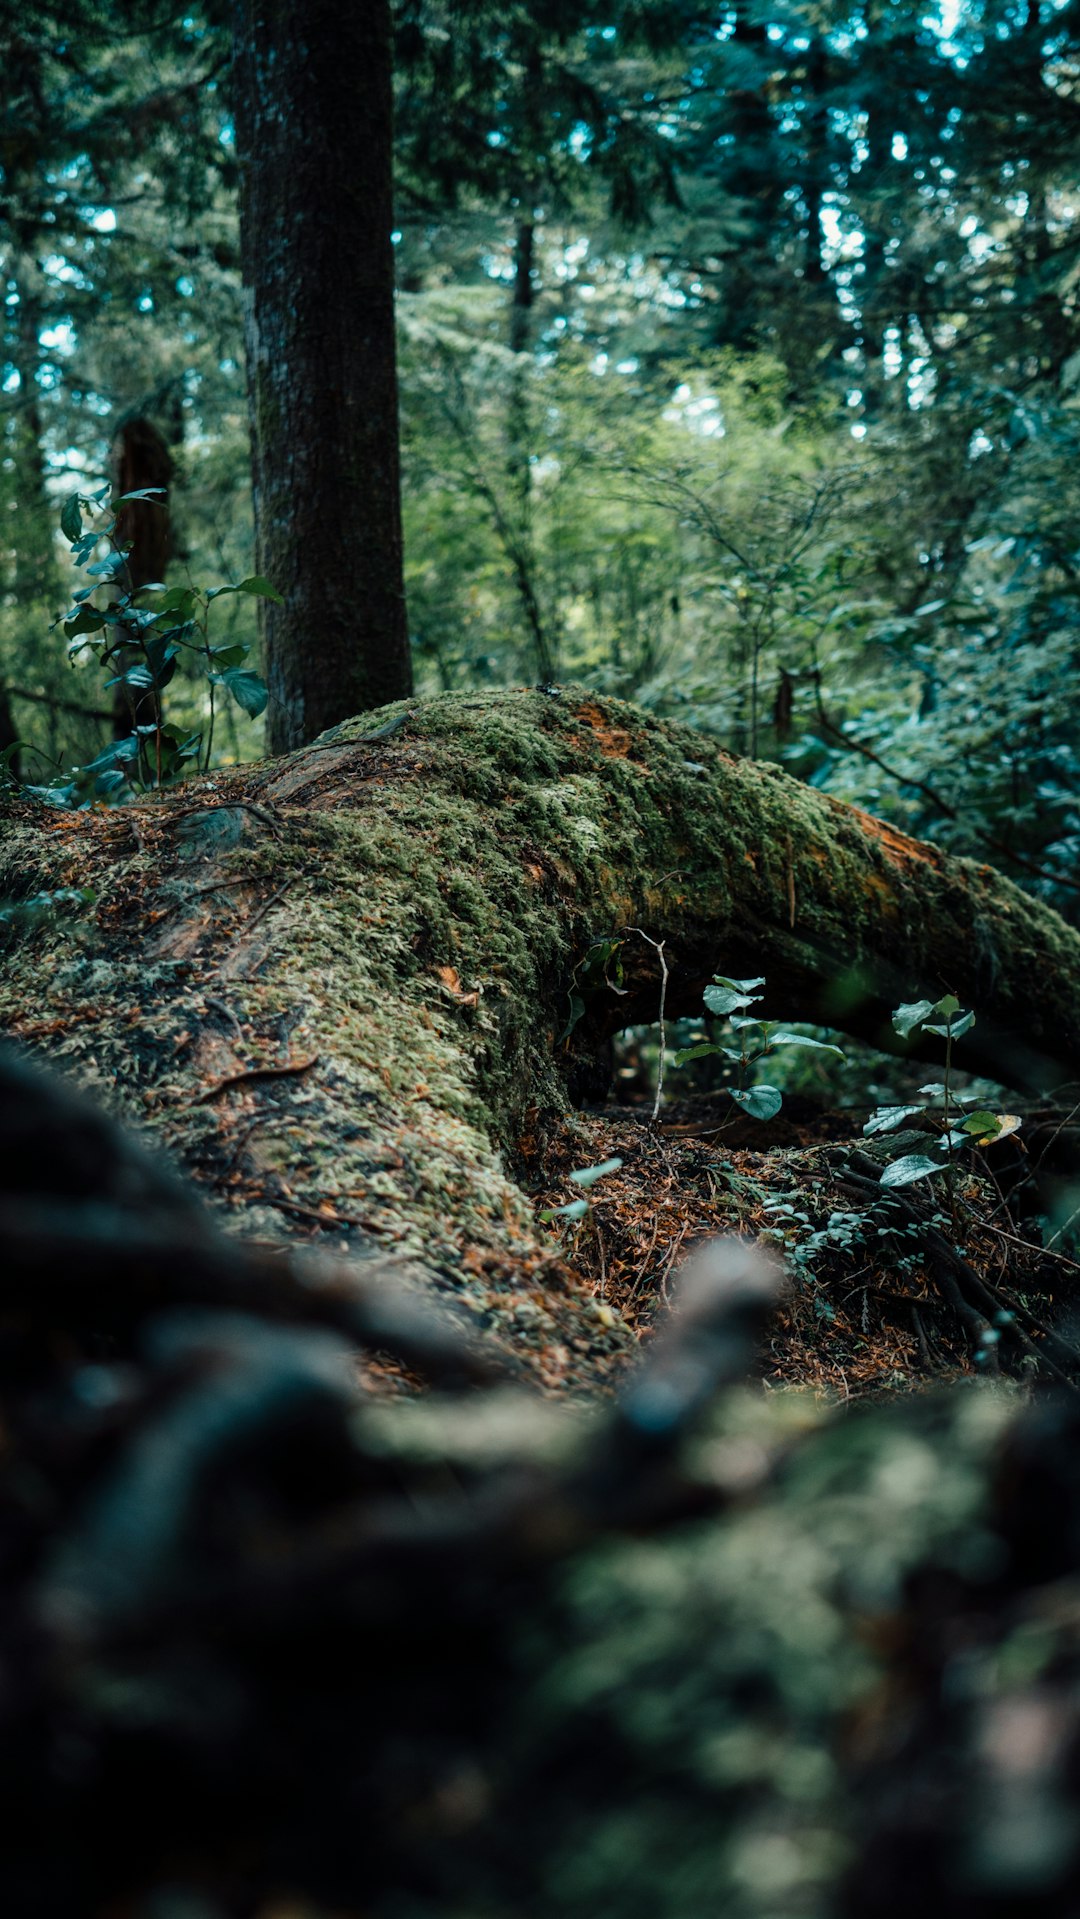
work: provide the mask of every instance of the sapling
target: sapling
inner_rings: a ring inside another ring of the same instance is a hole
[[[209,636],[210,604],[223,595],[239,593],[281,602],[281,595],[260,575],[216,587],[133,585],[128,558],[131,548],[117,538],[118,511],[127,501],[156,500],[161,488],[142,489],[111,499],[109,486],[88,494],[75,492],[64,503],[60,522],[77,568],[84,569],[90,584],[75,591],[71,608],[60,617],[72,662],[85,652],[92,652],[109,675],[105,687],[122,686],[130,707],[131,731],[73,774],[93,776],[94,798],[118,798],[126,786],[145,791],[170,783],[191,767],[209,768],[213,742],[215,694],[222,687],[250,717],[258,717],[267,706],[267,686],[246,663],[250,648],[247,642],[212,643]],[[189,734],[162,719],[162,696],[184,655],[196,662],[209,688],[207,727]],[[78,789],[78,778],[33,791],[57,804],[68,804]],[[94,595],[104,588],[112,594],[105,606],[95,604]]]
[[[921,1086],[919,1103],[879,1107],[863,1127],[865,1136],[889,1134],[910,1118],[941,1112],[943,1125],[935,1140],[930,1134],[908,1143],[933,1145],[933,1152],[907,1152],[888,1162],[879,1180],[883,1187],[897,1187],[943,1174],[954,1214],[957,1155],[960,1147],[985,1145],[1015,1133],[1021,1125],[1020,1116],[998,1113],[984,1107],[965,1115],[962,1109],[980,1096],[957,1093],[954,1080],[953,1051],[955,1043],[975,1026],[975,1014],[962,1009],[957,999],[949,993],[936,1002],[922,1000],[900,1006],[893,1015],[893,1028],[906,1040],[923,1031],[945,1039],[943,1080]]]
[[[840,1047],[784,1029],[782,1022],[767,1022],[745,1012],[764,996],[755,989],[765,986],[764,977],[737,980],[715,975],[712,983],[705,988],[703,996],[708,1012],[725,1019],[738,1044],[733,1046],[711,1038],[696,1042],[674,1054],[675,1066],[713,1054],[726,1059],[736,1068],[738,1086],[724,1088],[735,1103],[752,1118],[765,1121],[775,1117],[782,1105],[782,1093],[769,1084],[746,1084],[752,1071],[759,1063],[783,1047],[796,1047],[815,1050],[843,1057]]]

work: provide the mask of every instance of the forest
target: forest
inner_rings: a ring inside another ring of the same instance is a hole
[[[219,0],[23,0],[0,8],[0,1649],[1,1907],[15,1919],[904,1919],[1075,1919],[1080,1896],[1080,8],[1067,0]]]

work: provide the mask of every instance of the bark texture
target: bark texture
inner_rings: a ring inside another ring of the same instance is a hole
[[[263,606],[270,751],[293,749],[348,715],[410,693],[411,672],[403,586],[393,295],[391,139],[391,14],[388,0],[341,9],[326,0],[236,0],[234,56],[237,143],[242,173],[241,230],[258,567],[284,597],[284,604]]]
[[[895,1047],[888,1013],[901,1000],[951,989],[980,1016],[959,1053],[972,1065],[1023,1085],[1080,1076],[1080,935],[990,868],[951,858],[764,765],[735,760],[692,733],[590,692],[445,696],[350,722],[292,757],[190,783],[169,797],[73,816],[8,798],[0,892],[10,900],[64,887],[92,887],[96,904],[83,918],[54,917],[1,956],[2,1028],[93,1085],[179,1159],[250,1232],[321,1232],[330,1248],[395,1255],[401,1267],[452,1295],[484,1325],[497,1297],[533,1291],[527,1315],[556,1345],[567,1277],[513,1175],[523,1141],[566,1116],[616,1028],[657,1018],[660,982],[654,941],[665,943],[668,1015],[700,1011],[702,988],[714,972],[766,975],[769,1013],[824,1020]],[[558,1041],[591,939],[622,935],[626,994],[598,986],[567,1047]]]

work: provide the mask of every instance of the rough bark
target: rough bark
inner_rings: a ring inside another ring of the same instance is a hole
[[[992,869],[950,857],[763,765],[733,759],[696,735],[608,698],[567,690],[443,697],[348,723],[292,757],[189,783],[176,794],[114,810],[68,816],[9,796],[0,894],[17,898],[64,886],[93,887],[97,903],[83,920],[56,919],[2,956],[0,1015],[4,1029],[93,1084],[169,1149],[252,1232],[320,1232],[329,1247],[395,1254],[402,1268],[452,1294],[484,1325],[499,1298],[532,1296],[521,1338],[558,1343],[560,1324],[577,1324],[581,1304],[513,1175],[521,1143],[567,1113],[617,1027],[657,1019],[660,981],[654,940],[665,942],[668,1015],[700,1011],[702,987],[714,972],[766,975],[769,1012],[824,1021],[895,1047],[888,1013],[899,1001],[951,989],[980,1014],[960,1058],[1006,1081],[1049,1084],[1080,1075],[1080,935]],[[626,993],[591,992],[569,1048],[559,1044],[578,964],[596,936],[622,934]]]
[[[263,608],[269,745],[273,753],[295,748],[346,716],[411,692],[411,671],[403,587],[393,297],[391,138],[391,22],[389,0],[342,9],[325,0],[236,0],[234,66],[237,143],[242,173],[241,229],[258,566],[285,599]]]

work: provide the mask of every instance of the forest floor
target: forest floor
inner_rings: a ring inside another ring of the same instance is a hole
[[[727,1098],[673,1101],[655,1123],[647,1102],[580,1114],[541,1152],[529,1138],[522,1143],[540,1214],[566,1204],[582,1191],[568,1179],[573,1170],[617,1158],[622,1164],[590,1189],[590,1213],[572,1225],[556,1218],[547,1228],[591,1293],[589,1309],[647,1342],[661,1310],[669,1304],[674,1276],[696,1241],[734,1231],[775,1245],[785,1260],[789,1281],[761,1357],[761,1375],[769,1386],[804,1386],[841,1401],[868,1398],[996,1369],[993,1346],[975,1357],[970,1326],[963,1324],[916,1227],[935,1218],[999,1310],[1025,1325],[1036,1351],[1047,1335],[1068,1337],[1080,1297],[1080,1266],[1061,1254],[1049,1254],[1017,1231],[993,1171],[958,1173],[952,1205],[939,1193],[910,1198],[910,1250],[869,1198],[852,1189],[852,1166],[862,1164],[864,1144],[855,1114],[825,1111],[797,1098],[768,1126],[734,1116]],[[606,1386],[625,1367],[626,1348],[595,1356],[595,1383]]]

